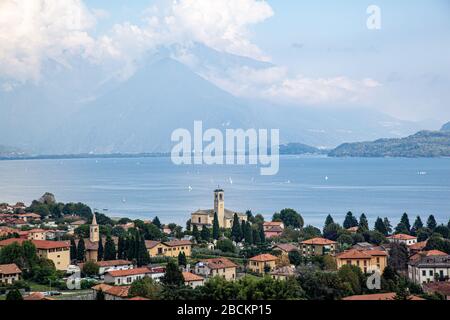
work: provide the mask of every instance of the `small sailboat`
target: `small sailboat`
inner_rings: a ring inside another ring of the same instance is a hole
[[[229,177],[229,183],[232,184],[233,184],[233,181],[231,177]]]
[[[327,176],[325,176],[325,180],[328,181],[329,179],[329,177]]]
[[[188,186],[188,191],[191,192],[193,188],[192,189],[191,185]]]

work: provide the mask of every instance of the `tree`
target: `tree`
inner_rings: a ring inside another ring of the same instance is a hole
[[[166,266],[166,270],[165,274],[161,279],[163,284],[167,285],[178,286],[182,286],[184,283],[184,279],[182,273],[177,265],[176,265],[171,259]]]
[[[144,224],[143,228],[142,228],[144,232],[144,236],[146,240],[160,240],[163,236],[163,234],[161,230],[156,224],[152,223],[153,224]]]
[[[362,293],[362,287],[364,283],[363,282],[364,277],[360,268],[356,266],[352,265],[344,265],[339,269],[338,273],[339,277],[343,283],[347,283],[351,288],[352,292],[353,295],[357,295]]]
[[[247,222],[243,221],[244,235],[245,242],[247,245],[251,245],[253,242],[252,228],[250,224],[250,222]]]
[[[135,297],[137,296],[146,298],[151,299],[155,299],[159,298],[159,296],[161,289],[159,285],[152,279],[149,277],[144,277],[144,278],[137,280],[132,283],[130,288],[129,291],[129,297]]]
[[[257,225],[259,226],[259,232],[261,243],[262,244],[266,243],[266,239],[264,229],[262,224]]]
[[[71,261],[76,260],[77,258],[77,249],[76,244],[74,239],[72,238],[70,241],[70,257]]]
[[[334,241],[336,241],[342,228],[341,228],[339,224],[333,223],[329,223],[329,224],[325,226],[323,232],[323,236],[327,239]]]
[[[214,240],[215,240],[219,239],[220,233],[219,222],[217,212],[214,213],[214,214],[212,234]]]
[[[401,218],[399,225],[403,225],[403,226],[407,232],[404,233],[408,234],[410,233],[410,231],[411,227],[408,215],[406,214],[408,213],[404,213]]]
[[[14,301],[23,300],[23,298],[19,290],[17,289],[12,289],[14,290],[10,290],[6,296],[6,300],[9,301]]]
[[[85,246],[84,239],[82,238],[80,238],[78,242],[77,251],[77,260],[81,262],[84,262],[85,260]]]
[[[103,259],[104,254],[104,250],[103,245],[102,238],[100,237],[98,245],[98,255],[97,260],[100,261]]]
[[[145,243],[144,237],[138,232],[136,236],[136,255],[137,253],[136,260],[137,264],[139,267],[147,265],[150,263],[150,257],[147,249]]]
[[[420,217],[421,216],[417,216],[415,221],[411,230],[411,232],[413,235],[417,235],[418,230],[422,229],[423,227],[423,223]]]
[[[432,232],[431,230],[425,227],[418,230],[416,235],[417,237],[417,241],[420,242],[427,240],[430,236],[431,236]]]
[[[403,224],[405,223],[400,222],[396,227],[395,229],[395,233],[398,234],[409,234],[410,232],[410,231],[407,226],[407,225]]]
[[[296,266],[300,265],[302,260],[299,251],[295,250],[294,251],[290,251],[288,254],[288,256],[290,263]]]
[[[180,252],[178,255],[178,264],[179,266],[183,266],[186,267],[187,263],[187,261],[186,256],[184,252]]]
[[[91,260],[84,263],[82,270],[82,272],[86,275],[90,277],[93,276],[97,276],[99,273],[99,265],[93,261]]]
[[[324,228],[333,223],[334,223],[334,221],[331,215],[329,214],[326,218],[324,226]]]
[[[118,243],[117,258],[120,259],[124,259],[126,258],[125,245],[125,239],[121,236],[120,235],[118,239]]]
[[[211,236],[209,228],[208,228],[205,226],[204,225],[200,233],[200,236],[203,241],[207,241],[208,242],[210,240]]]
[[[365,214],[363,212],[360,217],[358,231],[361,232],[365,232],[369,230],[369,226],[367,218]]]
[[[235,212],[233,219],[232,231],[231,235],[233,240],[236,242],[240,242],[242,239],[242,232],[240,222],[237,214]]]
[[[448,227],[442,224],[441,224],[434,229],[434,233],[437,233],[442,235],[443,237],[448,239],[450,235],[450,231]]]
[[[115,244],[113,240],[109,235],[106,239],[104,251],[104,259],[105,261],[116,260],[116,249]]]
[[[155,217],[152,221],[152,224],[156,226],[159,229],[163,228],[162,227],[162,225],[158,217],[156,215]]]
[[[96,300],[99,301],[103,301],[105,300],[105,296],[103,291],[100,289],[101,290],[97,291],[96,296]]]
[[[430,215],[427,220],[427,228],[428,228],[433,231],[434,231],[435,227],[436,229],[437,223],[434,216],[432,215]]]
[[[387,236],[388,235],[392,232],[392,226],[388,218],[386,216],[383,221],[387,232]]]
[[[200,235],[197,225],[194,224],[193,227],[192,235],[196,241],[199,241],[200,239]]]
[[[222,251],[222,252],[231,253],[235,253],[236,249],[236,248],[231,240],[227,239],[217,240],[216,248]]]
[[[389,255],[388,261],[388,265],[395,271],[403,271],[407,269],[408,257],[408,250],[405,244],[401,243],[392,243]]]
[[[352,212],[350,211],[348,212],[347,212],[343,225],[344,228],[347,229],[358,226],[358,222],[356,218],[357,217],[354,217]]]
[[[383,221],[379,216],[375,222],[374,229],[379,232],[385,236],[389,235],[388,234],[386,227]]]
[[[446,240],[439,234],[434,233],[428,240],[426,245],[425,250],[429,251],[430,250],[438,250],[448,253],[446,254],[450,254],[450,240]]]
[[[292,209],[288,208],[287,208],[280,211],[279,215],[274,215],[275,218],[280,218],[283,223],[286,227],[290,226],[294,228],[302,228],[304,224],[304,221],[302,217],[299,213]]]
[[[338,242],[340,246],[345,248],[346,247],[350,247],[353,243],[353,238],[348,234],[340,234],[336,241]]]

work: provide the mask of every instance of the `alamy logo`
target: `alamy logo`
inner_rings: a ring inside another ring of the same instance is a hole
[[[260,175],[274,175],[278,173],[279,169],[279,129],[273,129],[269,130],[265,129],[250,129],[246,130],[242,129],[225,129],[225,136],[221,130],[212,128],[203,131],[203,125],[202,121],[194,121],[194,133],[192,137],[190,130],[181,128],[174,130],[171,136],[171,141],[177,143],[172,149],[171,156],[172,162],[177,165],[189,165],[193,164],[200,165],[204,164],[209,165],[243,165],[247,164],[260,166]]]
[[[80,290],[81,288],[81,273],[77,271],[68,277],[66,283],[68,289],[71,290]]]
[[[367,279],[366,284],[368,289],[371,290],[380,290],[381,288],[381,273],[377,270],[375,270],[373,274],[370,275]]]

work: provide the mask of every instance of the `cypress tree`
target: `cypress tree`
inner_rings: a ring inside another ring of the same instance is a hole
[[[411,228],[410,222],[407,213],[404,213],[402,216],[399,224],[403,224],[407,231],[409,231],[406,233],[409,233]]]
[[[184,252],[180,252],[178,255],[178,264],[179,266],[183,266],[186,267],[187,263],[187,259],[185,254]]]
[[[72,238],[70,241],[70,257],[71,261],[76,260],[77,258],[77,249],[76,244],[74,239]]]
[[[356,218],[353,215],[351,211],[349,211],[346,215],[343,225],[344,228],[347,229],[358,226],[358,222]]]
[[[241,227],[240,241],[245,240],[246,228],[246,221],[242,220]]]
[[[104,250],[103,245],[102,238],[100,237],[98,245],[98,255],[97,259],[98,261],[102,261],[104,254]]]
[[[162,280],[163,284],[167,285],[178,286],[182,286],[184,283],[184,279],[182,273],[176,263],[174,263],[171,259],[166,266],[166,269],[165,274],[161,280]]]
[[[85,260],[85,245],[84,240],[81,236],[78,243],[77,251],[77,255],[76,259],[80,262],[84,262]]]
[[[109,236],[108,236],[105,243],[104,254],[104,260],[106,261],[115,260],[116,258],[116,249],[115,244],[111,237]]]
[[[197,225],[193,225],[193,228],[192,235],[196,241],[199,241],[200,239],[200,233],[198,229]]]
[[[139,234],[138,233],[137,240],[137,247],[138,247],[137,251],[138,255],[136,261],[137,259],[137,264],[140,268],[140,266],[148,265],[150,262],[150,257],[145,245],[145,242],[144,237]]]
[[[100,289],[101,290],[97,291],[96,298],[97,301],[101,301],[105,300],[105,296],[102,290]]]
[[[379,232],[386,236],[388,235],[385,224],[384,224],[383,220],[379,217],[378,217],[375,223],[374,229]]]
[[[214,240],[215,238],[215,240],[219,239],[220,233],[219,223],[218,218],[217,212],[214,213],[214,214],[212,234]]]
[[[117,258],[120,259],[124,259],[126,258],[125,253],[125,249],[124,238],[121,236],[120,235],[118,239],[118,243]]]
[[[326,227],[331,224],[335,222],[334,221],[331,215],[329,214],[326,218],[324,226]]]
[[[17,289],[12,289],[14,290],[10,290],[6,296],[6,301],[16,301],[23,300],[23,298],[19,290]]]
[[[157,229],[161,229],[162,225],[158,217],[156,215],[152,222],[152,224],[153,224],[159,228]]]
[[[384,224],[388,235],[392,232],[392,226],[388,218],[386,216],[383,221]]]
[[[363,212],[360,217],[358,229],[358,231],[363,232],[365,232],[369,230],[369,227],[367,218],[365,214]]]
[[[236,213],[235,212],[233,219],[232,231],[231,235],[233,240],[236,242],[240,242],[241,240],[241,228],[240,224],[239,219]]]
[[[253,239],[253,244],[258,245],[262,244],[261,243],[261,239],[260,235],[259,226],[258,226],[254,229],[252,229]]]
[[[427,220],[427,228],[428,228],[433,231],[434,231],[435,227],[436,229],[437,223],[434,216],[432,215],[430,215]]]
[[[413,235],[417,235],[417,232],[421,229],[423,228],[423,223],[420,217],[421,216],[417,216],[412,228],[411,229],[411,234]]]
[[[243,224],[245,231],[244,238],[245,236],[245,243],[249,245],[253,244],[253,239],[252,230],[251,226],[249,222],[243,222]]]

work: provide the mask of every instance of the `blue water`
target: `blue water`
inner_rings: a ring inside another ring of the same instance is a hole
[[[447,222],[450,216],[450,159],[376,159],[309,157],[304,156],[282,156],[278,176],[260,176],[258,166],[176,166],[167,158],[44,160],[0,161],[0,202],[11,202],[22,201],[29,203],[48,191],[54,193],[59,202],[81,201],[99,210],[108,209],[107,214],[113,216],[148,219],[158,215],[163,222],[175,222],[183,225],[193,210],[212,207],[212,192],[218,185],[225,189],[225,203],[227,208],[243,212],[248,209],[269,217],[275,212],[287,207],[294,208],[302,214],[306,223],[321,227],[327,214],[332,214],[335,220],[342,222],[346,212],[350,210],[358,215],[364,211],[372,224],[377,216],[388,217],[395,224],[403,212],[407,211],[412,221],[417,214],[425,217],[433,213],[439,222]]]

